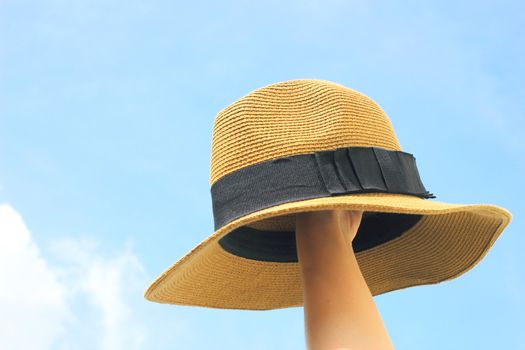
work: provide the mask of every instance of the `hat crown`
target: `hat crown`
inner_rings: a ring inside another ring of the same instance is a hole
[[[381,147],[386,149],[402,151],[389,117],[377,103],[367,96],[353,89],[330,81],[313,79],[298,79],[271,84],[250,92],[220,111],[215,118],[212,139],[210,170],[210,185],[229,173],[254,164],[282,157],[344,147]]]

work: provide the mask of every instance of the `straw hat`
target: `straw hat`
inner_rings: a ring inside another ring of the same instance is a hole
[[[161,274],[145,291],[145,298],[154,302],[228,309],[263,310],[303,306],[302,291],[295,241],[295,213],[331,209],[364,210],[360,227],[352,245],[362,272],[373,295],[419,285],[432,284],[455,278],[469,270],[483,258],[512,218],[511,212],[492,204],[454,204],[432,200],[437,197],[426,190],[420,178],[413,154],[402,151],[389,117],[377,103],[360,92],[333,82],[315,79],[298,79],[274,83],[252,91],[220,111],[214,122],[211,156],[210,182],[215,231]]]

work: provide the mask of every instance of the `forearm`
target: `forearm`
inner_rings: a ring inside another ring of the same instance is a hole
[[[301,220],[296,228],[296,238],[302,278],[305,319],[308,349],[315,350],[350,349],[354,350],[387,349],[393,348],[369,289],[363,277],[351,247],[351,242],[347,242],[345,237],[334,220],[317,218],[310,220]]]

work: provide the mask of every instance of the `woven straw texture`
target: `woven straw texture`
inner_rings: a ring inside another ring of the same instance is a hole
[[[238,169],[275,158],[341,147],[381,147],[392,150],[401,150],[390,119],[377,103],[362,93],[332,82],[305,79],[281,82],[254,90],[219,112],[214,122],[210,171],[210,185],[223,176]]]
[[[217,240],[233,230],[244,225],[274,231],[295,230],[295,213],[303,211],[341,209],[396,213],[423,214],[423,218],[401,236],[383,244],[356,254],[360,267],[373,295],[418,285],[431,284],[455,278],[472,268],[483,258],[513,217],[506,209],[490,204],[450,204],[409,195],[386,193],[361,193],[283,203],[239,218],[220,228],[201,242],[160,275],[145,291],[145,298],[156,302],[233,309],[265,310],[303,305],[299,264],[293,263],[259,261],[236,256],[222,249]],[[229,173],[257,163],[280,157],[353,146],[378,147],[401,151],[391,121],[378,104],[368,97],[350,88],[328,81],[312,79],[300,79],[276,83],[254,90],[220,111],[214,121],[210,174],[210,185]]]

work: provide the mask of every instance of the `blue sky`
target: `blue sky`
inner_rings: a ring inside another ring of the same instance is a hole
[[[0,9],[0,349],[305,349],[302,307],[259,312],[155,304],[143,300],[142,291],[162,271],[214,231],[209,188],[209,167],[213,119],[218,111],[253,89],[275,82],[300,78],[327,79],[361,91],[376,100],[390,117],[403,150],[415,154],[424,186],[441,201],[456,203],[487,203],[499,205],[514,213],[513,220],[483,260],[468,273],[452,281],[388,293],[375,298],[396,349],[525,349],[525,276],[522,251],[525,243],[523,213],[525,166],[525,24],[525,4],[518,1],[402,1],[207,1],[1,1]]]

